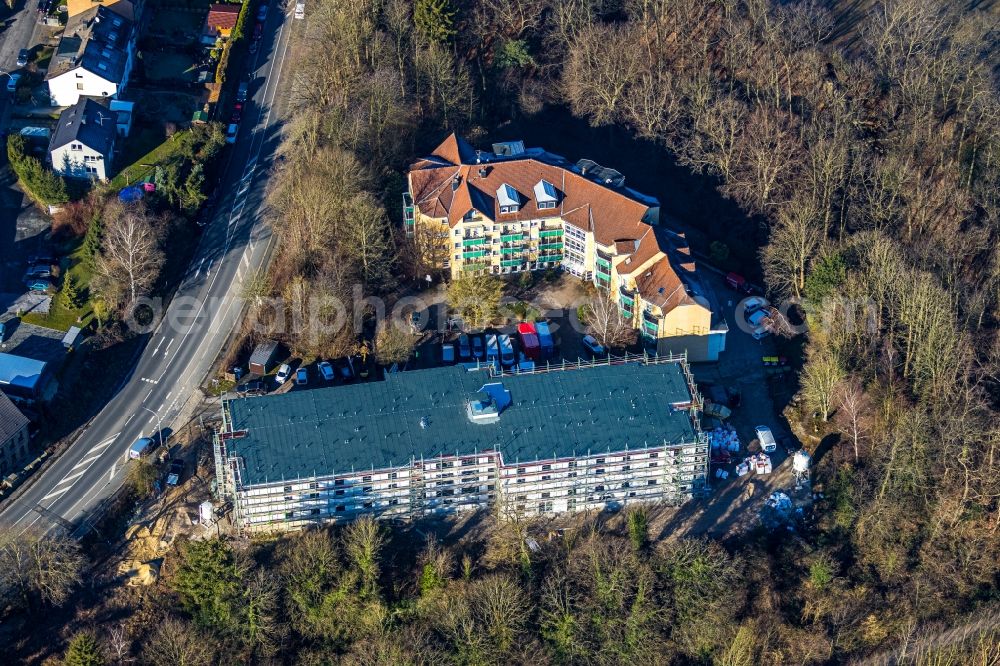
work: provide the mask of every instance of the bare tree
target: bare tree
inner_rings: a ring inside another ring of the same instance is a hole
[[[99,281],[99,289],[110,301],[127,308],[135,303],[139,297],[146,295],[157,279],[163,264],[164,258],[159,246],[162,229],[161,221],[148,213],[144,206],[113,201],[104,210],[104,232],[102,237],[101,250],[95,266]]]
[[[36,601],[49,604],[60,605],[66,601],[75,587],[81,582],[85,560],[76,542],[67,537],[47,534],[40,529],[30,528],[20,532],[11,526],[0,531],[0,597],[10,603],[30,608]]]
[[[381,527],[375,519],[369,515],[363,515],[348,526],[344,533],[345,549],[352,563],[360,574],[361,597],[370,599],[378,596],[379,558],[385,538]]]
[[[808,403],[818,411],[822,420],[827,421],[833,408],[837,388],[843,376],[843,372],[840,361],[832,351],[825,349],[814,349],[809,354],[808,360],[804,368],[801,381],[804,395]]]
[[[593,125],[606,125],[619,118],[619,106],[625,98],[627,90],[642,70],[642,52],[635,48],[636,34],[632,26],[596,24],[585,27],[575,38],[571,44],[563,80],[566,96],[575,113],[589,117]]]
[[[387,366],[397,363],[404,363],[412,354],[416,338],[401,328],[397,322],[391,322],[387,320],[380,323],[375,340],[375,350],[376,358],[380,364]]]
[[[212,639],[201,632],[189,622],[172,617],[168,617],[160,623],[148,641],[144,643],[142,651],[143,660],[153,666],[208,666],[215,663],[217,654]]]
[[[585,305],[583,313],[586,326],[593,336],[607,349],[624,347],[635,342],[637,333],[632,321],[623,315],[617,303],[609,298],[605,292],[598,292],[591,297]]]
[[[854,377],[841,382],[835,393],[833,405],[837,411],[836,420],[842,431],[852,441],[855,463],[860,459],[860,442],[865,436],[865,419],[869,407],[867,398],[859,381]]]

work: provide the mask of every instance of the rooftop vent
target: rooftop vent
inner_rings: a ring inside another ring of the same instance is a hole
[[[428,419],[425,417],[421,417],[419,424],[421,428],[422,429],[426,429],[429,425]]]
[[[453,178],[452,183],[452,192],[456,191],[459,187],[461,183],[461,176],[457,175]]]
[[[520,140],[501,142],[492,144],[493,153],[498,156],[507,157],[517,156],[525,152],[524,142]]]

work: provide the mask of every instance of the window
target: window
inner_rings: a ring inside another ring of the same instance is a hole
[[[389,505],[398,505],[399,501],[397,498],[394,498],[389,501]]]
[[[313,492],[309,494],[309,499],[315,499],[319,498],[319,493],[317,492]]]
[[[78,82],[76,85],[77,89],[81,91],[84,90],[84,85],[82,82]]]
[[[373,504],[372,501],[365,501],[363,505],[364,508],[371,508]]]
[[[78,143],[71,143],[70,148],[75,151],[80,151],[83,149],[83,145]],[[290,487],[289,490],[287,491],[290,491]]]
[[[292,491],[292,487],[289,485],[284,487],[284,491],[285,493],[289,493]]]
[[[550,471],[551,469],[551,464],[546,464],[542,466],[542,471]]]
[[[343,512],[347,509],[345,505],[338,505],[334,508],[336,512]]]
[[[97,173],[97,169],[96,167],[86,166],[84,170],[88,173],[95,174]]]
[[[342,496],[345,494],[345,490],[341,489],[335,491],[335,495],[338,496]]]
[[[364,475],[362,481],[364,482],[362,483],[367,483],[371,482],[372,478],[370,475]]]
[[[605,488],[604,487],[603,485],[599,485],[594,488],[595,493],[596,492],[603,492]]]
[[[343,486],[345,483],[344,479],[336,479],[334,483],[335,486]]]
[[[658,463],[654,461],[654,462],[649,463],[649,467],[653,468],[658,466]]]
[[[542,481],[547,481],[551,480],[551,475],[543,475],[541,478]]]
[[[654,452],[649,454],[649,458],[657,458],[659,454],[658,452]]]
[[[517,468],[517,474],[520,475],[524,474],[526,470],[525,469],[524,467],[521,467]]]
[[[575,477],[577,476],[577,472],[576,471],[572,471],[568,473],[568,477]]]
[[[517,495],[516,498],[517,501],[525,501],[526,499],[526,495]]]
[[[318,508],[312,508],[310,512],[311,515],[319,515],[320,513],[320,509]]]
[[[521,484],[525,483],[525,479],[521,478],[518,478],[516,481],[517,484]]]
[[[630,471],[631,467],[630,465],[625,465],[622,467],[622,471],[625,472]]]
[[[597,458],[595,462],[596,462],[596,464],[600,465],[605,463],[605,458]]]
[[[543,499],[546,499],[551,497],[551,493],[547,492],[543,492],[541,496],[542,496]]]
[[[468,459],[464,459],[461,461],[461,465],[464,466],[469,466],[474,464],[475,460],[470,458]]]
[[[657,484],[657,480],[653,479],[651,479],[647,481],[647,485],[649,486],[653,486]]]
[[[537,207],[540,209],[552,209],[556,208],[556,201],[539,201]]]
[[[396,478],[397,480],[397,473],[395,472],[391,472],[389,475],[389,479],[395,480]]]
[[[362,493],[365,494],[369,494],[373,491],[371,486],[364,486],[362,489]]]
[[[603,468],[598,468],[593,472],[596,474],[603,474],[605,473],[605,469]]]

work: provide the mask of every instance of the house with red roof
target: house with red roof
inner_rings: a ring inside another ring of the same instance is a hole
[[[659,225],[660,201],[626,187],[624,175],[586,159],[574,163],[538,148],[525,148],[522,141],[493,144],[491,151],[478,150],[453,133],[429,155],[413,162],[408,173],[408,191],[404,193],[404,218],[407,234],[413,238],[428,262],[448,272],[453,279],[465,274],[486,273],[500,275],[558,268],[593,284],[618,303],[622,314],[640,331],[648,349],[662,354],[686,352],[691,361],[716,360],[725,347],[726,324],[713,305],[714,295],[697,270],[684,236]]]
[[[206,44],[212,44],[220,38],[229,38],[238,20],[242,5],[220,3],[211,5],[205,20],[202,41]]]

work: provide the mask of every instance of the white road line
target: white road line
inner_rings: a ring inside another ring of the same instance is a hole
[[[171,346],[174,340],[173,338],[168,342],[167,347],[164,351],[164,356],[166,356],[168,354],[170,346]]]
[[[72,486],[67,486],[63,488],[50,493],[42,498],[42,502],[43,501],[60,496],[70,490]]]
[[[243,257],[243,262],[248,268],[250,264],[249,259],[249,258],[246,252],[244,252]]]
[[[134,413],[133,415],[130,415],[123,425],[127,425],[132,419],[134,417]]]
[[[162,336],[156,347],[153,352],[154,356],[157,353],[165,338],[165,336]]]
[[[92,453],[104,448],[111,444],[117,437],[121,433],[119,432],[111,436],[97,445],[91,448],[87,453]]]
[[[101,453],[99,453],[91,457],[83,460],[76,464],[72,469],[76,469],[97,459],[100,457]]]
[[[87,469],[83,469],[76,473],[65,477],[56,484],[58,486],[70,481],[74,480],[82,475],[86,473]],[[69,485],[72,486],[72,484]]]

